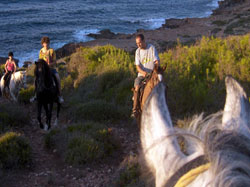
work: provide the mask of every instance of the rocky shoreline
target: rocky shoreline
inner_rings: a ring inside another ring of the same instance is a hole
[[[174,47],[177,43],[177,39],[183,44],[193,44],[203,36],[207,36],[224,37],[231,35],[242,35],[248,33],[250,30],[250,0],[225,0],[223,1],[219,1],[219,7],[213,11],[212,15],[208,17],[204,18],[196,18],[174,19],[166,19],[164,24],[159,28],[155,30],[147,30],[139,29],[136,33],[130,34],[116,34],[107,29],[101,31],[97,34],[91,34],[87,35],[95,39],[95,40],[86,42],[74,43],[70,43],[65,45],[61,48],[56,51],[58,59],[63,57],[68,56],[76,51],[80,46],[85,47],[100,46],[110,44],[116,47],[121,48],[129,52],[134,52],[136,48],[134,38],[137,33],[142,33],[146,36],[147,41],[155,45],[159,52],[163,52],[170,48]]]
[[[84,47],[102,46],[109,44],[113,45],[117,47],[133,53],[136,49],[136,45],[134,39],[136,34],[141,33],[145,35],[147,41],[155,45],[159,52],[163,52],[177,45],[177,39],[183,44],[188,45],[193,44],[203,36],[225,37],[231,35],[241,35],[246,34],[250,32],[250,0],[225,0],[218,2],[219,6],[217,9],[213,10],[213,14],[208,17],[204,18],[166,19],[164,24],[159,28],[154,30],[150,30],[138,29],[136,33],[130,34],[124,34],[120,33],[116,34],[107,29],[101,31],[97,34],[89,34],[88,36],[96,39],[91,41],[86,42],[74,43],[69,43],[60,48],[56,50],[57,59],[63,58],[70,55],[75,52],[76,52],[77,48]],[[0,64],[4,64],[6,62],[6,58],[0,58]]]

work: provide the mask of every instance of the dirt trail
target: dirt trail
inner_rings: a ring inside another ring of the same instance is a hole
[[[3,171],[3,176],[0,180],[0,186],[7,187],[15,187],[46,186],[89,187],[109,186],[117,175],[121,162],[130,154],[134,155],[137,151],[138,141],[138,132],[136,132],[136,128],[127,128],[120,125],[116,128],[113,128],[113,132],[119,137],[122,147],[121,151],[114,157],[95,163],[88,164],[81,166],[72,166],[65,163],[55,150],[49,152],[44,146],[44,136],[47,133],[40,129],[35,116],[36,109],[34,104],[23,106],[29,108],[31,119],[30,125],[19,129],[14,130],[19,132],[29,139],[30,144],[32,148],[32,164],[25,169]],[[0,102],[6,102],[1,99],[0,97]],[[59,126],[63,126],[59,121]]]

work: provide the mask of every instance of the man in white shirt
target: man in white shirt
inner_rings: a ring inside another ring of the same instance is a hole
[[[153,72],[152,71],[153,69],[155,64],[161,65],[160,64],[158,54],[154,46],[145,42],[144,35],[142,34],[138,34],[136,37],[136,43],[138,47],[135,54],[135,63],[138,74],[137,78],[135,79],[134,86],[135,87],[134,94],[133,108],[132,113],[132,117],[137,117],[138,106],[139,102],[139,93],[138,95],[139,86],[143,79],[146,77],[147,73]]]

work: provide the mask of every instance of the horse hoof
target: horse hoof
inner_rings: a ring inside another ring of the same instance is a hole
[[[49,130],[47,123],[44,127],[44,130],[47,131],[48,131],[48,128]]]
[[[54,126],[57,126],[58,124],[58,120],[57,117],[54,123]]]

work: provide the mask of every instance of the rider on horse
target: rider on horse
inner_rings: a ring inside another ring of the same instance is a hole
[[[144,35],[142,34],[138,34],[136,37],[136,43],[138,47],[135,54],[135,62],[136,68],[138,72],[138,75],[134,82],[134,91],[132,115],[130,116],[135,117],[139,116],[138,115],[139,105],[139,90],[141,82],[145,79],[148,73],[151,73],[154,68],[154,66],[155,64],[160,65],[158,54],[155,48],[152,44],[148,44],[145,42]]]
[[[13,57],[13,52],[9,52],[8,55],[9,59],[6,61],[5,68],[4,82],[4,86],[5,88],[9,88],[9,85],[11,77],[12,74],[15,73],[16,69],[16,65],[14,60]]]
[[[60,78],[58,73],[55,68],[56,64],[56,55],[55,50],[49,47],[50,41],[49,37],[42,37],[41,42],[41,43],[43,47],[40,51],[39,54],[39,59],[44,59],[42,60],[46,61],[50,68],[53,76],[54,76],[56,83],[58,91],[58,99],[60,103],[62,103],[64,102],[63,98],[61,94],[61,87]],[[32,98],[31,101],[32,102],[35,98]]]

